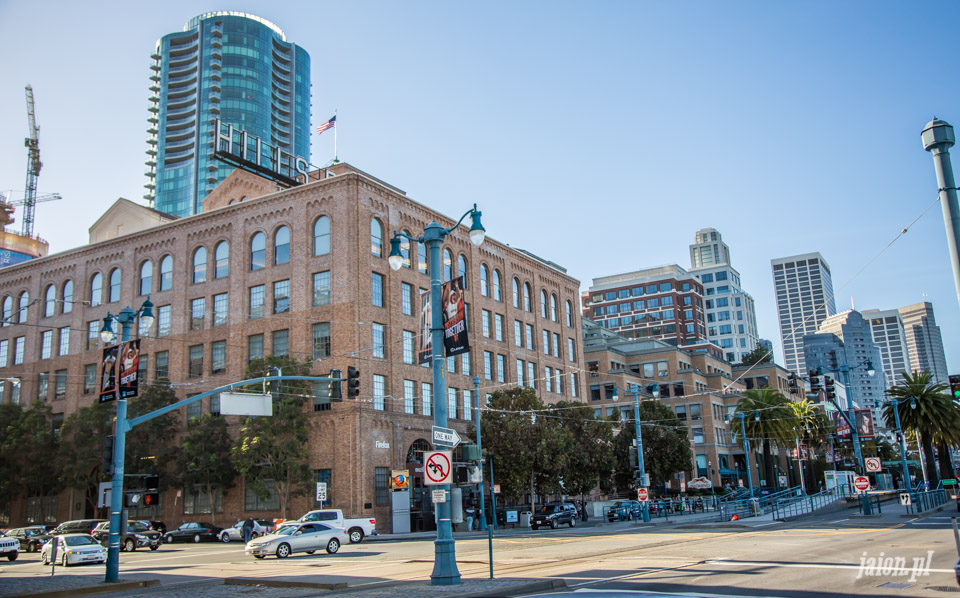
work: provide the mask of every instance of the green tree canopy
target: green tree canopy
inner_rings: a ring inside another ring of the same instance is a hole
[[[665,485],[679,472],[689,470],[693,464],[693,455],[690,445],[687,426],[680,420],[671,408],[660,401],[647,399],[640,402],[639,407],[645,472],[649,475],[651,486]],[[636,468],[630,466],[630,452],[637,449],[632,445],[636,436],[632,406],[625,405],[623,414],[627,416],[621,423],[614,440],[614,452],[615,462],[614,485],[617,491],[622,493],[634,491],[639,486],[635,477]]]
[[[182,439],[176,460],[177,481],[186,493],[196,494],[200,491],[205,493],[211,506],[211,522],[216,524],[216,495],[218,491],[223,492],[234,485],[237,473],[232,461],[232,440],[229,435],[227,424],[223,417],[210,414],[206,414],[189,422],[186,436]]]
[[[15,448],[15,443],[11,441],[11,434],[15,434],[15,428],[22,414],[22,408],[19,404],[3,403],[0,407],[0,511],[8,512],[12,502],[21,495],[17,480],[22,462]]]
[[[774,444],[783,447],[793,447],[797,426],[795,413],[788,399],[778,390],[770,388],[744,390],[743,398],[738,401],[735,412],[737,416],[729,423],[732,436],[741,445],[744,439],[741,428],[745,429],[747,438],[755,441],[760,440],[762,446],[765,483],[773,486],[775,478],[771,448]],[[741,427],[741,413],[743,418]]]
[[[178,431],[179,415],[178,411],[173,411],[136,426],[125,435],[125,474],[147,474],[160,476],[161,489],[166,489],[174,472],[173,468],[178,452],[175,440]],[[140,395],[128,400],[128,419],[132,419],[174,403],[178,400],[174,391],[167,384],[140,385]]]
[[[16,458],[16,463],[10,472],[14,475],[11,480],[24,496],[45,496],[58,493],[62,488],[62,481],[56,465],[59,451],[58,435],[54,433],[51,408],[44,401],[34,401],[29,408],[21,411],[19,417],[7,426],[1,451]],[[41,511],[41,521],[47,515]],[[42,511],[44,501],[40,501]]]
[[[96,509],[98,486],[99,482],[106,479],[102,469],[102,459],[104,439],[111,434],[115,415],[115,406],[113,402],[101,403],[97,402],[87,406],[81,407],[67,418],[61,430],[60,455],[57,461],[61,464],[64,483],[69,487],[86,492],[86,498],[92,507]]]
[[[748,353],[743,356],[740,366],[751,366],[759,364],[767,363],[772,361],[772,351],[760,345],[759,345]]]
[[[589,493],[612,474],[614,463],[612,426],[608,422],[595,420],[593,408],[580,402],[562,401],[550,406],[548,413],[569,437],[570,449],[565,457],[566,465],[562,477],[562,485],[565,494],[580,495]]]

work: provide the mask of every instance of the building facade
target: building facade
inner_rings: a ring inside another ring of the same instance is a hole
[[[219,118],[225,125],[232,125],[270,145],[271,149],[258,145],[256,149],[266,160],[274,148],[310,160],[310,110],[311,102],[310,57],[304,49],[288,41],[282,30],[271,22],[248,13],[221,11],[201,14],[187,22],[182,31],[166,35],[159,40],[152,56],[148,137],[146,197],[158,211],[182,217],[200,213],[202,199],[232,172],[232,167],[214,158],[214,121]]]
[[[753,296],[742,290],[739,272],[731,265],[729,248],[716,229],[708,228],[697,231],[694,244],[690,245],[691,265],[690,273],[698,278],[703,284],[707,339],[722,348],[726,360],[731,363],[740,363],[744,356],[757,348],[759,340]]]
[[[0,300],[9,324],[0,328],[0,401],[22,403],[48,401],[58,426],[74,411],[97,401],[100,321],[127,305],[136,310],[149,296],[157,321],[141,345],[141,380],[169,380],[180,398],[242,380],[249,360],[271,354],[311,360],[315,376],[354,365],[361,373],[361,398],[332,403],[320,387],[306,405],[309,421],[309,466],[316,480],[328,482],[328,505],[358,516],[377,516],[379,529],[390,532],[389,471],[407,468],[413,481],[413,518],[421,525],[432,525],[432,513],[423,497],[421,453],[430,449],[433,400],[431,369],[417,364],[421,293],[429,288],[425,250],[415,243],[404,245],[405,265],[395,272],[387,264],[389,234],[396,229],[419,235],[432,220],[449,228],[455,221],[408,198],[404,192],[341,162],[319,181],[258,197],[238,169],[210,197],[210,211],[0,270]],[[531,386],[546,403],[581,398],[582,326],[576,305],[580,284],[557,266],[488,237],[481,247],[473,247],[463,226],[448,236],[443,248],[445,277],[464,275],[471,352],[446,360],[450,425],[463,431],[475,415],[473,375],[479,375],[481,395],[518,385]],[[224,494],[218,520],[235,521],[239,516],[279,517],[279,502],[254,497],[243,480]],[[136,514],[172,521],[207,519],[195,489],[173,487],[155,511]],[[57,521],[88,516],[82,490],[63,493],[54,510]],[[218,413],[219,403],[213,396],[182,410],[181,423],[205,413]],[[287,516],[298,516],[315,505],[312,495],[294,499]],[[9,515],[17,523],[25,518],[22,507]],[[234,432],[239,418],[224,415]]]
[[[671,265],[592,279],[594,284],[582,296],[583,314],[605,328],[617,332],[627,338],[654,338],[682,347],[705,346],[707,342],[704,311],[703,286],[695,277],[679,266]]]
[[[862,311],[863,318],[869,322],[874,343],[880,352],[883,363],[883,373],[885,377],[887,389],[903,381],[902,373],[910,373],[909,353],[906,344],[906,335],[902,319],[898,310],[874,310]]]
[[[804,372],[810,368],[804,364],[803,336],[807,334],[816,334],[821,322],[836,312],[831,272],[827,263],[818,252],[774,259],[771,263],[777,303],[778,319],[786,369],[795,372]]]
[[[948,383],[948,372],[940,328],[936,323],[933,307],[929,301],[902,307],[898,309],[904,325],[910,369],[914,371],[929,371],[933,380],[943,383]]]

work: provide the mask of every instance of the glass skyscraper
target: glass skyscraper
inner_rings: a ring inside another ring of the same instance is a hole
[[[304,49],[288,41],[280,28],[265,19],[246,13],[224,11],[201,14],[187,22],[183,31],[166,35],[157,42],[152,64],[147,170],[146,198],[155,209],[181,217],[200,213],[202,199],[232,171],[231,167],[213,157],[216,118],[261,140],[265,143],[309,160],[310,134],[310,57]]]
[[[804,335],[817,333],[820,325],[827,317],[836,313],[831,273],[828,265],[821,255],[817,252],[771,260],[785,368],[800,375],[806,373],[803,344]]]

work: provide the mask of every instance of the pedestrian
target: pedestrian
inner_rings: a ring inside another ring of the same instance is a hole
[[[467,531],[473,531],[473,525],[475,514],[475,510],[472,505],[471,505],[466,508]]]
[[[244,544],[249,543],[252,532],[254,528],[254,520],[250,517],[246,518],[242,525],[242,529],[244,540]]]

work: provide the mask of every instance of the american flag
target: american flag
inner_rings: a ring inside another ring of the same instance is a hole
[[[336,115],[326,122],[318,127],[317,131],[318,135],[331,128],[335,128],[336,124]]]

